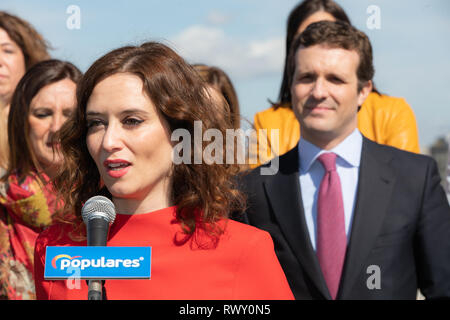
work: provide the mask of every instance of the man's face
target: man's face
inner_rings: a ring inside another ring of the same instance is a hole
[[[307,48],[301,47],[297,50],[295,57],[295,68],[293,80],[291,87],[292,107],[295,114],[300,123],[302,137],[308,141],[324,149],[331,149],[345,139],[357,126],[357,109],[364,101],[371,90],[371,84],[370,80],[358,93],[357,68],[359,64],[359,57],[356,51],[337,48],[332,48],[322,45],[315,45]]]

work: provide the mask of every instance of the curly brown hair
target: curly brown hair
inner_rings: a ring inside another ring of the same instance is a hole
[[[127,46],[112,51],[97,60],[87,71],[77,86],[77,100],[78,105],[73,118],[62,127],[60,137],[65,163],[60,174],[56,179],[55,184],[64,198],[66,213],[75,212],[75,222],[79,223],[82,204],[89,198],[99,194],[111,198],[111,194],[102,184],[99,172],[87,149],[86,138],[87,134],[86,107],[93,90],[98,83],[109,76],[119,73],[129,73],[137,76],[142,80],[144,90],[168,125],[171,132],[179,128],[186,129],[193,137],[194,131],[194,121],[201,121],[204,129],[214,128],[219,130],[224,134],[230,123],[219,123],[211,111],[211,100],[206,90],[204,83],[192,67],[170,48],[163,44],[155,42],[148,42],[138,46]],[[244,210],[245,196],[238,190],[234,176],[240,170],[236,164],[205,164],[207,163],[195,164],[193,160],[196,152],[203,152],[203,146],[196,151],[193,139],[191,139],[191,163],[172,164],[170,201],[177,206],[176,217],[186,235],[193,235],[198,228],[216,236],[221,234],[223,229],[217,221],[228,217],[229,213]]]

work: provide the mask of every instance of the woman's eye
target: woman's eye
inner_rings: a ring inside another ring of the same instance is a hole
[[[303,75],[305,76],[301,76],[297,78],[297,83],[308,83],[312,81],[313,79],[313,77],[309,75]]]
[[[73,112],[71,111],[65,111],[64,113],[63,111],[63,116],[67,118],[70,118],[73,114]]]
[[[3,48],[3,52],[7,54],[14,54],[17,52],[12,48]]]
[[[128,126],[136,126],[143,122],[143,120],[136,119],[134,118],[126,118],[123,123]]]
[[[34,116],[40,119],[42,119],[46,117],[51,116],[51,114],[49,113],[37,113],[35,114],[34,115]]]
[[[88,129],[91,128],[100,126],[102,123],[102,121],[98,120],[89,120],[88,119],[87,124]]]
[[[32,110],[31,113],[33,116],[39,119],[43,119],[44,118],[53,116],[54,113],[52,109],[43,107],[39,107]]]

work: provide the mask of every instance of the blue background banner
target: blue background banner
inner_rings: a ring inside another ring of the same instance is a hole
[[[50,246],[46,248],[46,255],[44,275],[44,279],[66,279],[70,278],[89,279],[149,279],[151,276],[151,247],[109,247],[105,246],[79,247],[69,247],[65,246],[59,247],[54,247]]]

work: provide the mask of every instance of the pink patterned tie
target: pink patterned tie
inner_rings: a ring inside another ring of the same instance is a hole
[[[320,186],[318,198],[317,219],[318,226],[317,253],[321,268],[330,293],[333,299],[336,299],[337,294],[345,257],[346,248],[347,242],[345,230],[345,223],[344,210],[341,185],[339,176],[336,171],[336,154],[332,153],[325,153],[318,157],[318,159],[326,170]]]

